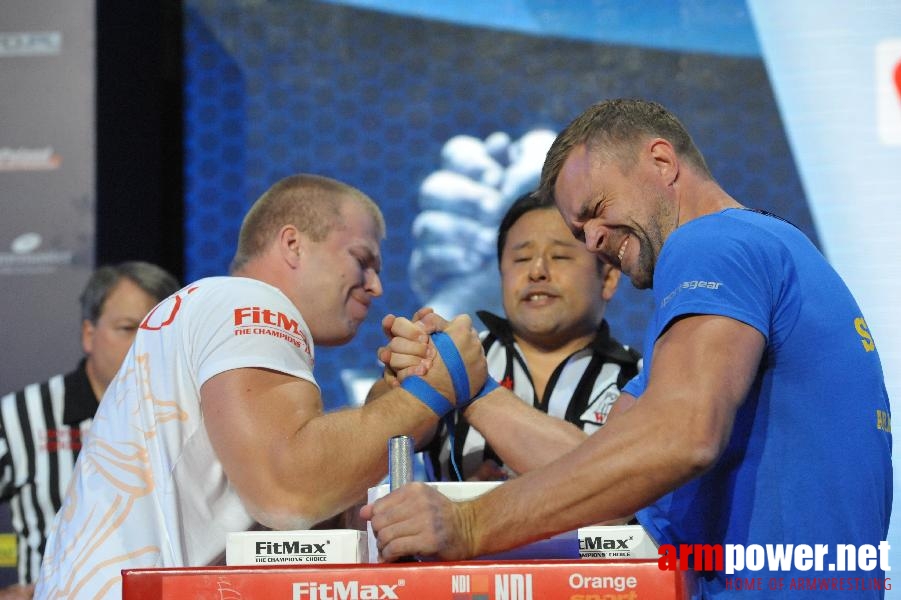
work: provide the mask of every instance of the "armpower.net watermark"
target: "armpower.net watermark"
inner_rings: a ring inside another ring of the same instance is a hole
[[[678,545],[664,544],[659,547],[658,567],[662,570],[677,571],[721,571],[726,575],[725,584],[728,590],[837,590],[854,591],[891,589],[891,579],[881,575],[890,573],[889,556],[890,545],[884,540],[877,545],[830,544],[682,544]],[[874,572],[880,576],[868,577],[858,576],[861,571]],[[782,572],[792,575],[785,577],[775,577],[771,575]],[[758,576],[758,572],[766,572],[766,577]],[[842,576],[852,572],[854,576]]]

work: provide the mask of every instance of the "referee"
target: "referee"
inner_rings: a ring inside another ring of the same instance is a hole
[[[604,318],[606,306],[616,290],[620,272],[599,261],[570,232],[553,203],[534,194],[524,194],[512,204],[499,225],[497,248],[505,319],[483,310],[477,313],[487,329],[481,333],[490,375],[528,404],[552,416],[571,422],[590,435],[603,426],[622,388],[640,369],[640,355],[611,336],[608,323]],[[425,464],[429,479],[439,481],[504,479],[513,473],[480,434],[456,411],[449,432],[447,423],[442,424],[426,450]]]
[[[17,538],[17,567],[19,583],[0,591],[30,598],[40,564],[49,529],[58,510],[83,440],[88,432],[99,401],[123,360],[145,315],[160,301],[180,289],[177,280],[162,268],[146,262],[131,261],[97,269],[91,276],[80,297],[82,316],[81,342],[85,355],[71,373],[56,375],[43,382],[30,384],[23,389],[0,398],[0,500],[10,503],[12,522]]]

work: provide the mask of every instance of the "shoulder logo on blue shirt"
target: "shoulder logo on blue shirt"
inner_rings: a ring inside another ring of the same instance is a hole
[[[875,350],[875,343],[866,323],[863,317],[859,317],[854,320],[855,329],[860,337],[860,340],[866,352],[871,352]]]
[[[724,284],[722,282],[718,282],[701,280],[692,280],[690,281],[686,281],[676,286],[676,288],[664,298],[661,304],[661,308],[665,306],[678,294],[684,290],[705,289],[716,290]]]

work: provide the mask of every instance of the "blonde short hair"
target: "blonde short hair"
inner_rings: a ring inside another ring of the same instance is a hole
[[[385,232],[384,218],[377,204],[361,191],[349,185],[327,177],[307,174],[297,174],[282,179],[269,188],[251,207],[243,220],[239,235],[237,250],[231,265],[231,272],[239,270],[250,260],[262,254],[283,226],[291,224],[315,241],[321,241],[340,223],[342,206],[348,202],[355,202],[367,209],[377,225],[380,239],[384,238]]]

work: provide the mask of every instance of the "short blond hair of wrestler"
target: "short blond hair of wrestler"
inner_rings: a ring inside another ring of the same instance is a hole
[[[274,184],[254,203],[242,222],[236,253],[230,267],[231,273],[240,270],[252,258],[258,256],[267,249],[278,229],[287,223],[291,223],[314,241],[322,241],[341,220],[341,207],[345,201],[357,202],[367,208],[378,228],[379,239],[384,239],[386,229],[383,215],[375,202],[358,189],[333,179],[314,175],[302,174],[287,177]]]

